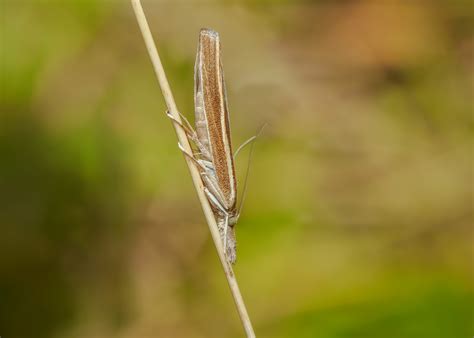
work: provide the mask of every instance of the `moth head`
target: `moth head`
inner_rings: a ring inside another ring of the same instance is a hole
[[[236,214],[238,213],[231,215],[229,217],[228,223],[230,227],[235,227],[233,226],[237,223],[240,216],[240,214]]]

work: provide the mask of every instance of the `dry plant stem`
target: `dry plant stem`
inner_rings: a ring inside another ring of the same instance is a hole
[[[228,262],[226,258],[215,218],[210,205],[204,192],[202,181],[198,170],[190,158],[185,157],[187,164],[204,213],[226,277],[247,337],[255,337],[255,334],[234,274],[231,266]],[[156,74],[163,95],[169,112],[177,121],[182,122],[168,82],[157,50],[142,7],[139,0],[131,0],[135,14]],[[191,147],[184,131],[173,123],[180,144],[188,153],[192,153]]]

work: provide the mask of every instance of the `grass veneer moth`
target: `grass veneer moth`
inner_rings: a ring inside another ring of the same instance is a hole
[[[200,29],[198,48],[195,65],[194,83],[195,127],[194,129],[183,115],[184,124],[179,123],[168,112],[168,116],[184,130],[194,146],[192,154],[186,152],[179,143],[180,148],[199,168],[205,192],[213,211],[228,261],[234,264],[236,260],[236,241],[234,228],[240,215],[240,211],[237,207],[237,182],[235,174],[234,159],[238,152],[246,145],[256,139],[255,135],[241,145],[234,155],[232,151],[228,105],[221,56],[221,47],[218,33],[210,29]]]

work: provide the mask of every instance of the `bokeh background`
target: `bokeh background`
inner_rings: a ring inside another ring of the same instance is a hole
[[[469,0],[249,1],[142,1],[180,111],[193,119],[193,66],[199,28],[211,27],[221,34],[234,146],[249,138],[264,122],[269,124],[255,147],[245,207],[237,229],[238,261],[235,270],[258,337],[343,338],[358,337],[412,338],[473,337],[473,266],[472,157],[473,5]],[[173,337],[243,337],[242,329],[174,132],[164,113],[165,106],[129,1],[1,0],[0,237],[0,333],[1,337],[108,338]],[[238,159],[237,168],[241,184],[247,161],[248,151]]]

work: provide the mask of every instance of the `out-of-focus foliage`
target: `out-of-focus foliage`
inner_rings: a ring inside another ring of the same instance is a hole
[[[255,149],[245,206],[237,231],[239,247],[236,274],[259,337],[339,338],[343,337],[446,338],[473,336],[472,221],[472,153],[473,7],[470,1],[406,1],[384,0],[334,1],[143,1],[179,108],[187,116],[193,116],[193,67],[198,28],[211,27],[220,32],[232,120],[234,147],[250,136],[265,122],[269,124]],[[180,153],[130,4],[125,1],[91,1],[1,0],[0,231],[0,336],[5,337],[118,337],[241,337],[242,331],[183,159]],[[236,169],[244,174],[247,158],[240,156]]]

